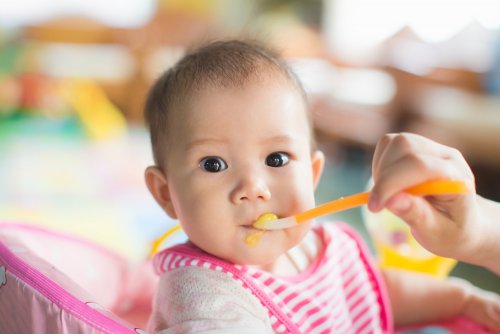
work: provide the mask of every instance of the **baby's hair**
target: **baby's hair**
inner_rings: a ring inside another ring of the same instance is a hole
[[[210,43],[189,51],[180,61],[161,75],[150,89],[145,106],[145,120],[149,127],[154,159],[157,166],[163,167],[164,154],[171,140],[168,136],[169,124],[169,114],[174,110],[181,107],[196,95],[196,93],[208,88],[222,88],[241,87],[254,80],[276,74],[273,79],[281,77],[285,82],[293,85],[304,100],[305,107],[307,108],[307,101],[306,94],[299,80],[282,58],[276,52],[256,41],[240,40],[225,40]],[[308,120],[312,131],[312,127],[309,113],[307,113]],[[311,146],[315,145],[313,135]]]

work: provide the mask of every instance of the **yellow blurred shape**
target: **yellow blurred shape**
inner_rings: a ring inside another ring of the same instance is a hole
[[[94,82],[89,80],[68,80],[63,83],[62,87],[63,95],[68,101],[71,106],[76,112],[89,136],[94,139],[102,139],[126,133],[126,119],[118,108],[112,104],[100,86]]]
[[[456,260],[433,255],[428,257],[420,257],[404,256],[393,247],[379,242],[375,242],[375,246],[379,257],[379,264],[381,268],[397,268],[415,271],[428,274],[442,278],[446,277],[456,264]]]
[[[167,11],[171,11],[184,12],[193,14],[198,15],[202,17],[213,17],[221,8],[222,2],[219,0],[216,1],[212,0],[160,0],[159,3],[161,10]]]

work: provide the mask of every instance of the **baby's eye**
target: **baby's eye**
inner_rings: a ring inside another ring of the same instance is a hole
[[[215,173],[222,171],[228,168],[227,164],[222,158],[218,157],[206,157],[201,160],[199,165],[201,169],[208,172]]]
[[[274,152],[267,156],[266,161],[266,165],[270,166],[271,167],[281,167],[285,165],[289,162],[289,156],[287,153],[283,152]]]

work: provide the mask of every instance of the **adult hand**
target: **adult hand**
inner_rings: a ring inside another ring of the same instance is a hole
[[[377,144],[373,159],[372,169],[374,185],[371,193],[368,208],[375,213],[386,207],[408,224],[415,239],[424,247],[436,254],[490,267],[492,243],[488,241],[489,226],[493,224],[493,220],[485,214],[483,199],[476,195],[474,176],[467,162],[459,151],[418,135],[406,133],[384,135]],[[470,193],[459,195],[445,195],[420,197],[404,193],[404,189],[421,182],[437,179],[448,179],[463,180],[469,189]],[[496,240],[500,240],[500,231],[497,226]],[[500,259],[500,252],[495,257]]]

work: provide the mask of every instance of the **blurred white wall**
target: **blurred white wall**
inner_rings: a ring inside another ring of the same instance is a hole
[[[118,27],[133,27],[142,25],[148,21],[154,13],[156,6],[156,0],[150,0],[86,0],[5,0],[0,2],[0,26],[9,27],[13,27],[25,25],[30,25],[56,17],[63,15],[71,16],[74,15],[83,15],[101,22],[108,25]]]

